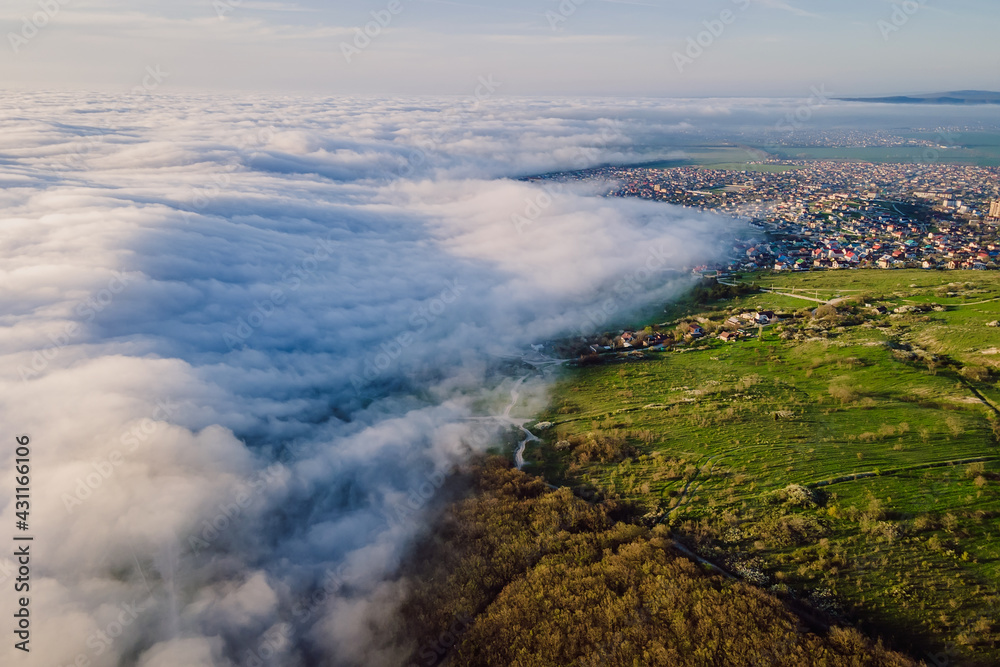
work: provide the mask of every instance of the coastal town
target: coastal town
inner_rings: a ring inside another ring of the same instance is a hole
[[[735,243],[728,260],[715,265],[695,267],[696,272],[833,270],[855,268],[895,269],[900,268],[990,270],[1000,268],[1000,168],[942,164],[879,164],[859,162],[763,160],[738,170],[684,166],[666,169],[643,167],[608,167],[531,179],[605,180],[614,184],[606,196],[643,198],[726,215],[748,222],[758,233]]]

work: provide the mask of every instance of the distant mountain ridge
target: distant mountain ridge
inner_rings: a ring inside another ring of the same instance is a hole
[[[842,101],[895,104],[938,104],[969,105],[1000,104],[1000,92],[969,90],[929,94],[863,98],[856,97],[852,98],[836,98]]]

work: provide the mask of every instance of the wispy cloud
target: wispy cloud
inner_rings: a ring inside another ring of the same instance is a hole
[[[638,37],[630,35],[596,34],[578,34],[572,35],[550,34],[535,34],[531,35],[517,34],[496,35],[486,34],[477,37],[485,41],[512,44],[532,45],[561,44],[600,44],[621,43],[639,41]]]
[[[798,16],[825,20],[827,17],[797,7],[783,0],[753,0],[754,3],[768,8],[775,9],[788,12]]]

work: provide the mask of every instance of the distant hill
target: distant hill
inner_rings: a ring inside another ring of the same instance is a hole
[[[1000,104],[1000,92],[969,90],[965,91],[957,91],[920,95],[898,96],[863,98],[837,98],[842,101],[894,104],[938,104],[967,105]]]

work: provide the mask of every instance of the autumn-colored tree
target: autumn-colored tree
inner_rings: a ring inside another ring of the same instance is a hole
[[[494,457],[472,471],[474,493],[450,508],[421,547],[406,574],[411,592],[403,613],[406,637],[418,648],[411,657],[411,665],[550,667],[583,666],[745,667],[750,666],[909,666],[917,664],[850,629],[833,628],[825,634],[813,633],[775,596],[751,586],[709,574],[675,550],[668,530],[662,526],[651,528],[620,520],[622,507],[611,501],[589,505],[565,489],[551,490],[542,481],[511,469],[507,463]],[[457,615],[468,615],[459,637],[450,632]],[[441,649],[441,636],[449,637],[447,650]]]

